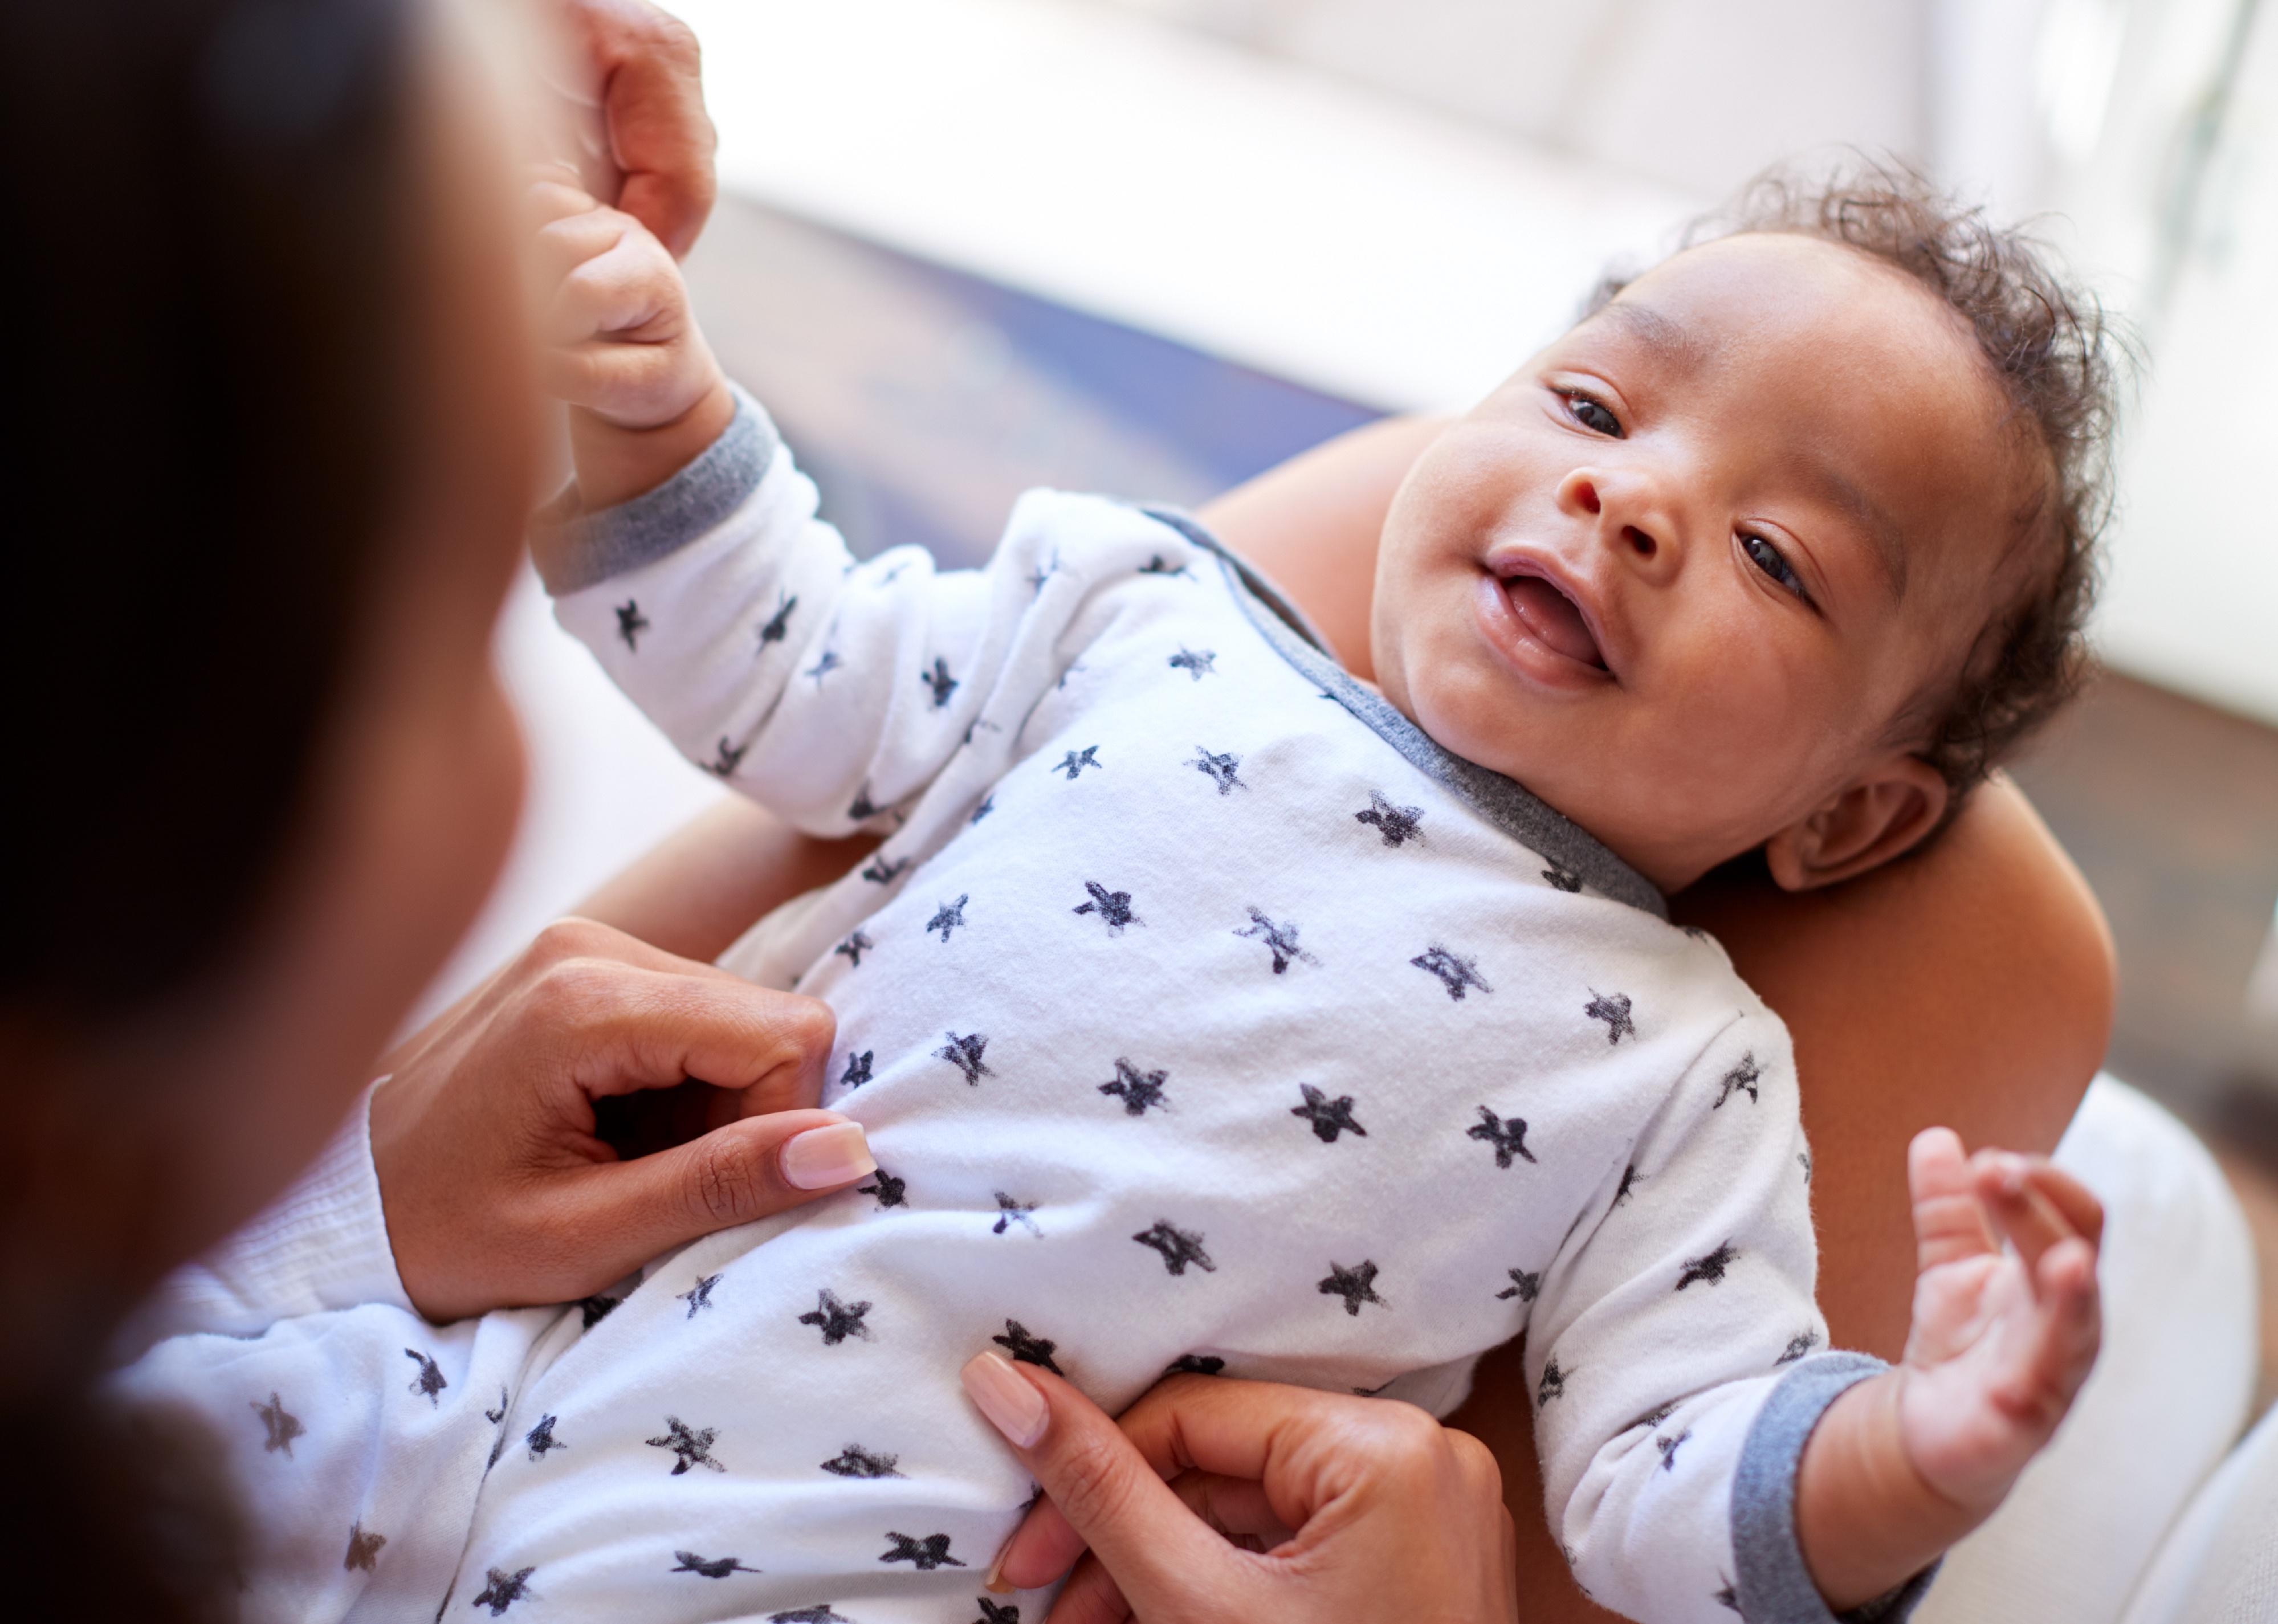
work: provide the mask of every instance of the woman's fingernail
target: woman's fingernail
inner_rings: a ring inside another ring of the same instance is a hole
[[[875,1170],[876,1164],[860,1124],[845,1122],[813,1129],[795,1136],[783,1146],[780,1164],[786,1183],[799,1189],[818,1189],[837,1186]]]
[[[984,1579],[983,1590],[992,1594],[1005,1595],[1015,1593],[1015,1587],[1004,1580],[1002,1572],[1006,1554],[1013,1541],[1008,1538],[1004,1548],[999,1549]]]
[[[968,1395],[991,1424],[1016,1447],[1027,1448],[1041,1438],[1049,1415],[1043,1395],[1013,1368],[1012,1362],[993,1353],[982,1353],[967,1362],[959,1376]]]

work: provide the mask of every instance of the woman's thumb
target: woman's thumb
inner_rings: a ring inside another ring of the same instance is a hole
[[[576,1198],[584,1208],[585,1231],[608,1238],[608,1248],[624,1256],[623,1272],[661,1253],[715,1231],[763,1218],[845,1187],[876,1170],[860,1125],[833,1112],[797,1109],[740,1119],[668,1149],[629,1161],[599,1165],[577,1175]]]
[[[992,1352],[971,1359],[960,1374],[967,1393],[1035,1476],[1066,1529],[1057,1529],[1039,1512],[1008,1544],[995,1570],[1014,1588],[1032,1588],[1055,1581],[1087,1544],[1141,1616],[1181,1616],[1181,1603],[1201,1593],[1215,1597],[1228,1616],[1246,1616],[1235,1603],[1233,1548],[1192,1513],[1108,1415],[1064,1381],[1033,1367],[1021,1367]]]

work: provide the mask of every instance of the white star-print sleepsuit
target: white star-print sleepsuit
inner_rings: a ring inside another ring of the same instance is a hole
[[[688,1246],[605,1300],[435,1328],[417,1318],[372,1248],[378,1216],[360,1122],[285,1212],[171,1289],[174,1330],[121,1379],[130,1394],[200,1408],[224,1439],[258,1534],[248,1616],[919,1620],[962,1624],[1034,1485],[960,1393],[959,1365],[990,1346],[1055,1368],[1113,1411],[1175,1366],[1403,1398],[1443,1414],[1463,1398],[1478,1354],[1524,1331],[1551,1523],[1595,1597],[1640,1620],[1824,1619],[1792,1532],[1793,1475],[1809,1425],[1873,1361],[1821,1351],[1806,1150],[1787,1036],[1709,939],[1672,926],[1650,885],[1517,784],[1450,756],[1334,665],[1268,590],[1181,517],[1051,492],[1023,497],[984,570],[944,574],[910,548],[856,565],[761,413],[746,400],[722,441],[664,489],[569,527],[558,614],[690,756],[816,835],[885,834],[861,870],[761,923],[722,963],[829,1001],[840,1022],[824,1102],[864,1123],[881,1170],[858,1191]]]

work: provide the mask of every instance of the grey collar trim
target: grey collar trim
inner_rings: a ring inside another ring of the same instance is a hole
[[[1141,510],[1219,559],[1237,601],[1262,636],[1296,668],[1385,740],[1414,766],[1465,800],[1481,815],[1569,876],[1602,895],[1667,920],[1668,903],[1659,889],[1597,839],[1515,781],[1447,751],[1393,706],[1344,670],[1327,649],[1325,640],[1280,593],[1189,516],[1174,509],[1149,507]]]

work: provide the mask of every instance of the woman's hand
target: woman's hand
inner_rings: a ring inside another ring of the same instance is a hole
[[[715,199],[716,185],[713,163],[717,137],[703,104],[699,42],[688,26],[646,0],[562,0],[562,12],[574,42],[583,47],[594,76],[608,168],[615,172],[588,175],[602,198],[640,221],[676,256],[684,255],[695,241]]]
[[[852,1183],[875,1168],[858,1125],[813,1106],[836,1029],[827,1006],[661,952],[607,926],[573,919],[548,927],[522,956],[414,1041],[371,1100],[370,1132],[390,1241],[405,1288],[419,1311],[440,1323],[509,1305],[570,1300],[597,1292],[662,1251],[713,1231],[766,1216]]]
[[[1516,1620],[1514,1535],[1494,1460],[1484,1445],[1405,1404],[1266,1384],[1183,1376],[1159,1384],[1115,1422],[1059,1378],[986,1353],[964,1368],[966,1391],[1042,1485],[1046,1495],[1006,1545],[990,1577],[992,1590],[1048,1585],[1089,1547],[1047,1624],[1243,1624],[1260,1619],[1280,1624],[1510,1623]]]

